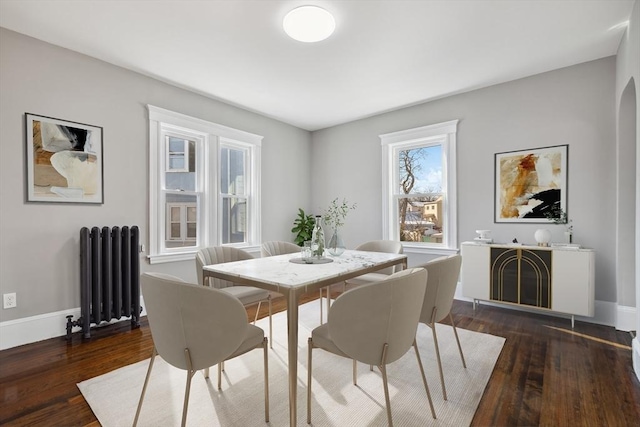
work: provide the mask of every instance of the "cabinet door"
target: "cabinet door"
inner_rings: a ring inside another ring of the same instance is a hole
[[[490,300],[490,250],[489,246],[479,245],[462,245],[461,251],[462,259],[461,277],[463,290],[463,295],[468,298],[486,300]]]
[[[553,250],[552,296],[552,310],[564,313],[587,316],[594,316],[594,300],[595,296],[594,285],[594,251],[581,251]]]

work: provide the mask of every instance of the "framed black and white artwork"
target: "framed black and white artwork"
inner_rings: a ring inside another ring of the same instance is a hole
[[[102,127],[26,113],[26,142],[27,202],[79,203],[102,204],[104,200],[103,195],[103,132]]]

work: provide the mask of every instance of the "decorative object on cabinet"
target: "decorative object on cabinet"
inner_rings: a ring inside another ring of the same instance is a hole
[[[95,126],[27,113],[25,113],[26,124],[27,192],[27,201],[35,202],[82,203],[103,204],[103,144],[102,127]]]
[[[495,154],[495,191],[494,222],[499,223],[549,223],[546,213],[556,209],[566,209],[567,201],[567,181],[568,145],[555,146],[499,153]]]
[[[534,237],[536,241],[538,246],[544,247],[548,247],[551,240],[551,232],[547,229],[537,229],[534,234]]]
[[[594,313],[595,287],[595,252],[590,249],[555,247],[544,248],[526,245],[515,247],[508,244],[478,244],[474,242],[465,242],[460,246],[463,262],[461,276],[464,297],[473,298],[474,308],[477,301],[487,301],[508,304],[571,315],[571,322],[573,328],[575,315],[592,317]]]
[[[491,237],[490,238],[491,231],[489,230],[478,230],[474,231],[478,234],[478,237],[474,238],[474,241],[481,243],[492,243],[493,241]]]

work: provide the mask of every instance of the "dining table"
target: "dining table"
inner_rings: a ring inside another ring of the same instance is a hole
[[[302,258],[301,253],[295,253],[203,266],[203,283],[210,277],[226,280],[238,285],[252,286],[282,294],[286,298],[287,312],[287,335],[289,406],[290,426],[296,426],[297,414],[298,318],[298,308],[301,295],[311,292],[316,292],[320,289],[364,274],[398,265],[407,268],[407,255],[351,250],[347,250],[339,256],[328,256],[312,259]]]

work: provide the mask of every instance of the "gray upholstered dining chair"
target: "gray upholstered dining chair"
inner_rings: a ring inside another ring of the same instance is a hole
[[[367,364],[378,366],[381,371],[389,426],[393,426],[390,405],[386,366],[401,358],[413,344],[433,418],[436,418],[435,412],[415,338],[427,280],[427,272],[422,268],[415,268],[395,273],[384,280],[360,286],[344,293],[338,297],[329,311],[327,323],[314,329],[308,341],[307,414],[307,424],[311,422],[312,349],[320,348],[334,354],[353,360],[353,383],[357,386],[357,361]]]
[[[293,243],[281,241],[266,241],[261,246],[261,256],[264,257],[273,256],[292,253],[300,252],[301,248],[297,245]]]
[[[358,246],[355,250],[374,252],[379,252],[395,254],[403,254],[403,247],[401,241],[387,240],[375,240],[366,242]],[[349,287],[352,287],[363,284],[386,279],[390,275],[398,271],[401,267],[399,265],[374,272],[361,275],[343,282],[343,292]],[[323,320],[323,310],[322,303],[323,289],[326,289],[327,313],[331,304],[330,291],[330,286],[320,290],[320,319],[321,325]]]
[[[462,362],[463,367],[466,368],[466,364],[460,342],[455,325],[451,310],[461,267],[462,258],[459,254],[437,258],[420,266],[428,270],[427,286],[419,322],[426,324],[432,330],[442,389],[444,400],[447,400],[446,390],[435,324],[448,316],[452,326]]]
[[[378,252],[394,254],[403,254],[403,247],[401,241],[389,240],[375,240],[366,242],[358,246],[355,250],[374,252]],[[350,285],[355,286],[375,281],[383,280],[392,274],[399,271],[401,267],[399,265],[374,272],[365,274],[346,281],[346,287]]]
[[[191,381],[195,372],[236,357],[254,349],[264,349],[264,375],[265,421],[269,422],[268,359],[268,341],[262,329],[248,323],[245,309],[238,299],[221,290],[189,284],[162,274],[144,273],[141,278],[141,285],[154,347],[134,419],[133,426],[137,424],[156,355],[160,355],[166,362],[175,367],[187,371],[186,384],[181,426],[185,426],[187,417]],[[218,388],[222,387],[219,372],[218,381]]]
[[[200,285],[207,285],[224,291],[239,299],[244,306],[258,304],[254,320],[254,324],[257,319],[262,302],[268,302],[269,314],[269,338],[271,349],[273,345],[272,338],[272,310],[271,293],[266,290],[250,286],[236,285],[233,283],[225,280],[208,277],[208,283],[203,283],[203,266],[243,260],[253,259],[254,257],[244,250],[232,247],[220,246],[218,247],[210,247],[199,250],[196,255],[196,272]]]

